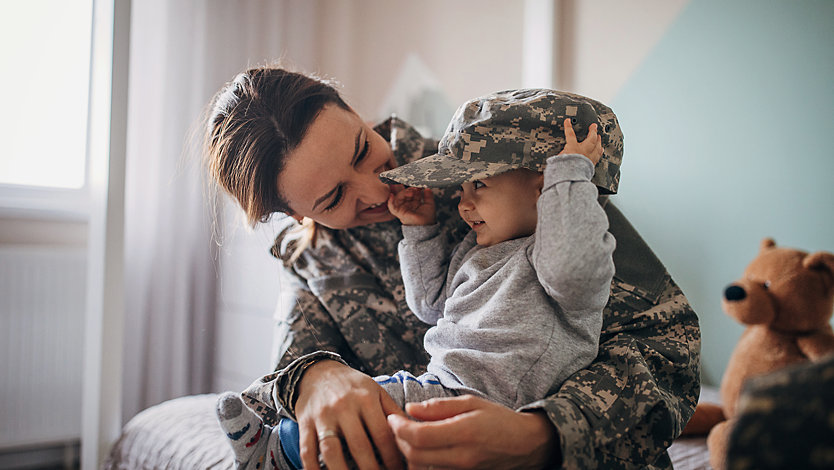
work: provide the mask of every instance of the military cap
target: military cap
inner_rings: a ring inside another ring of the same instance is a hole
[[[547,158],[560,153],[565,145],[564,120],[569,117],[579,142],[586,137],[591,124],[597,123],[604,153],[596,166],[593,181],[604,195],[617,193],[623,150],[623,136],[616,117],[611,109],[598,101],[576,94],[548,89],[518,89],[496,92],[470,100],[458,108],[439,143],[438,153],[379,174],[382,181],[420,187],[446,187],[494,176],[513,169],[524,168],[542,172]]]

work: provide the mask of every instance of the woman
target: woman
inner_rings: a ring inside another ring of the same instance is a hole
[[[300,427],[301,459],[306,467],[315,468],[319,452],[330,469],[345,468],[345,450],[361,468],[377,468],[375,453],[387,468],[401,468],[403,455],[412,467],[491,468],[624,468],[641,467],[672,468],[665,449],[679,433],[693,411],[698,394],[700,332],[694,312],[665,269],[619,211],[606,200],[602,200],[618,245],[614,258],[617,271],[606,311],[598,356],[590,366],[569,378],[558,393],[516,411],[470,396],[412,404],[405,410],[420,421],[405,419],[370,376],[397,370],[422,371],[428,359],[421,343],[425,327],[407,309],[396,254],[401,228],[385,205],[392,188],[380,182],[378,173],[435,152],[437,143],[421,138],[408,124],[394,118],[372,129],[342,99],[330,84],[309,76],[269,67],[245,71],[216,95],[208,125],[207,154],[212,177],[239,202],[251,223],[267,220],[274,213],[286,214],[272,254],[282,260],[296,296],[293,305],[280,311],[278,339],[282,347],[277,366],[281,372],[264,377],[245,393],[269,420],[278,400],[291,406],[280,413],[297,418]],[[450,240],[460,241],[467,228],[456,216],[452,190],[437,194],[438,219]],[[608,191],[616,192],[616,176],[609,180]],[[339,353],[337,358],[317,350]]]

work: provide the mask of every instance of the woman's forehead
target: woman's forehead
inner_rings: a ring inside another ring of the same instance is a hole
[[[279,192],[288,202],[291,208],[297,212],[307,213],[311,211],[315,201],[330,192],[339,181],[341,172],[348,167],[355,150],[358,137],[362,129],[361,121],[356,114],[335,105],[326,105],[311,124],[302,140],[297,147],[287,154],[283,171],[278,175],[277,182]]]
[[[287,164],[294,163],[303,163],[310,160],[330,161],[343,157],[349,158],[354,148],[357,137],[361,130],[361,122],[356,114],[335,105],[327,105],[319,113],[310,125],[302,140],[288,155]],[[349,155],[341,155],[346,151]]]

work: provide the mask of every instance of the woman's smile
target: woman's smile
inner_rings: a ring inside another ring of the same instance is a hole
[[[385,202],[373,204],[360,212],[363,214],[372,215],[376,215],[389,212],[388,211],[387,201]]]

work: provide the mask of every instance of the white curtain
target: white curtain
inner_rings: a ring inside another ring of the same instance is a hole
[[[315,62],[308,52],[315,47],[308,40],[312,25],[302,23],[315,17],[316,2],[244,0],[144,0],[132,2],[126,202],[126,326],[123,383],[123,417],[125,421],[144,408],[174,397],[210,391],[216,338],[217,250],[210,235],[215,217],[211,202],[204,196],[203,169],[199,161],[199,146],[191,136],[201,134],[200,116],[214,92],[245,67],[267,63],[286,55],[301,66]]]

